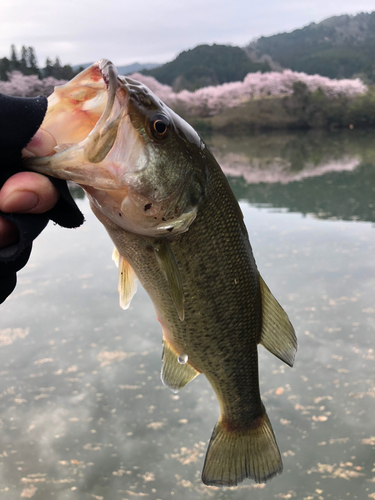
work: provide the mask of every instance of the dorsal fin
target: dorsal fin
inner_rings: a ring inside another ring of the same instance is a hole
[[[153,246],[155,255],[160,268],[164,275],[168,284],[171,296],[175,306],[180,320],[184,321],[184,296],[182,280],[178,265],[173,252],[167,240],[165,239],[161,239],[156,241],[155,241]]]
[[[130,305],[131,301],[137,290],[137,279],[136,275],[134,271],[128,262],[119,253],[116,246],[113,251],[112,258],[116,264],[119,272],[118,287],[120,308],[127,309]]]
[[[295,354],[297,349],[297,341],[294,329],[286,313],[274,297],[258,272],[262,301],[262,329],[259,343],[277,357],[290,366],[293,366]]]
[[[184,352],[179,355],[175,352],[163,335],[163,350],[162,359],[161,380],[165,386],[169,388],[171,391],[176,393],[199,374],[199,372],[189,365],[188,358],[185,362]],[[179,357],[184,363],[182,364],[178,361]]]

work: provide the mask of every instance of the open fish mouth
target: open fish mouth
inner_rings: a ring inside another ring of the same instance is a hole
[[[25,165],[36,172],[75,182],[83,187],[92,202],[102,213],[124,229],[141,234],[157,236],[171,233],[175,234],[185,231],[195,218],[197,206],[203,198],[204,187],[202,169],[194,166],[193,157],[202,155],[201,140],[194,130],[170,109],[144,85],[130,78],[118,75],[116,68],[110,60],[102,59],[83,71],[63,86],[56,87],[54,93],[48,98],[48,111],[41,127],[55,138],[57,145],[55,155],[41,158],[29,158]]]
[[[53,93],[48,99],[48,110],[41,127],[47,130],[55,137],[57,144],[71,145],[85,140],[90,133],[97,134],[101,125],[108,119],[113,108],[118,84],[117,77],[117,70],[111,62],[103,59],[95,63],[83,71],[66,84],[56,87]]]
[[[119,85],[117,70],[110,61],[102,59],[92,66],[92,71],[99,70],[101,77],[105,84],[107,92],[107,100],[105,108],[101,116],[93,129],[88,136],[85,145],[85,150],[87,158],[91,163],[100,163],[106,156],[112,147],[116,139],[119,122],[123,116],[126,109],[127,97],[125,89]],[[119,106],[115,106],[116,100],[116,96],[118,105]],[[117,91],[121,94],[117,97]]]
[[[115,144],[121,122],[127,114],[128,94],[122,80],[118,76],[116,67],[109,60],[103,59],[97,62],[82,72],[66,84],[55,88],[53,93],[48,99],[48,110],[41,128],[52,134],[57,143],[56,154],[51,158],[34,158],[27,162],[34,171],[55,176],[62,179],[69,180],[98,189],[119,189],[121,185],[119,166],[113,161],[106,162],[106,166],[101,164]],[[95,169],[91,168],[92,164],[95,164]],[[125,135],[129,138],[129,131]]]

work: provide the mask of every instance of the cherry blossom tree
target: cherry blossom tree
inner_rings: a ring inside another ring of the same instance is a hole
[[[332,79],[318,75],[310,75],[285,69],[283,72],[249,73],[242,82],[232,82],[217,86],[211,86],[199,89],[193,92],[185,90],[175,93],[170,86],[162,84],[152,77],[136,73],[130,76],[146,85],[162,100],[172,107],[180,107],[193,116],[212,116],[226,108],[235,107],[248,100],[291,95],[293,91],[293,84],[300,81],[304,83],[309,91],[314,91],[319,88],[331,99],[343,95],[349,97],[365,93],[367,88],[360,79],[346,79],[340,80]]]
[[[297,82],[303,82],[309,91],[314,91],[320,88],[327,96],[332,99],[341,95],[351,97],[365,93],[367,88],[360,79],[345,79],[341,80],[331,79],[318,75],[309,75],[285,69],[283,72],[249,73],[242,82],[232,82],[217,86],[211,86],[199,89],[193,92],[183,90],[177,93],[169,86],[158,82],[155,78],[136,73],[130,77],[142,82],[150,88],[160,99],[173,108],[181,109],[191,116],[212,116],[227,108],[236,107],[249,100],[286,96],[293,94],[293,85]],[[8,74],[9,81],[0,81],[0,93],[22,96],[50,95],[53,91],[54,87],[66,83],[66,80],[58,80],[52,77],[48,77],[41,80],[35,75],[24,75],[18,71],[14,71]]]
[[[52,77],[48,77],[41,80],[35,75],[24,75],[18,71],[12,71],[14,72],[8,73],[9,81],[0,81],[0,93],[16,96],[25,97],[32,97],[40,95],[49,96],[53,91],[55,86],[66,84],[66,80],[58,80]]]

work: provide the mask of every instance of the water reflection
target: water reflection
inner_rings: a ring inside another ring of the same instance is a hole
[[[374,337],[375,319],[374,296],[375,281],[374,232],[371,226],[371,195],[375,188],[370,140],[359,137],[357,146],[334,135],[322,142],[325,156],[312,147],[319,139],[303,142],[320,169],[323,157],[340,162],[341,155],[359,158],[359,164],[351,171],[334,172],[290,182],[248,184],[242,176],[229,179],[240,199],[257,263],[262,275],[291,318],[298,334],[299,348],[293,370],[259,347],[261,390],[283,457],[284,473],[263,486],[247,482],[235,489],[217,489],[204,486],[200,480],[205,450],[218,414],[218,404],[209,385],[202,374],[176,395],[161,385],[159,374],[161,363],[161,331],[153,307],[143,289],[139,289],[128,312],[118,308],[117,271],[111,259],[112,247],[106,233],[90,211],[86,199],[77,200],[88,221],[79,230],[64,230],[51,224],[36,242],[30,264],[21,272],[16,292],[1,306],[0,343],[0,492],[4,498],[119,500],[143,497],[153,500],[186,499],[266,500],[276,498],[313,500],[375,497],[374,461],[375,362]],[[303,172],[302,153],[292,147],[301,147],[301,136],[272,135],[249,139],[255,150],[243,139],[244,154],[260,158],[267,147],[285,161],[294,158],[287,172]],[[240,151],[240,142],[211,138],[218,155]],[[319,216],[325,203],[335,218],[344,219],[354,216],[362,221],[324,220],[301,215],[309,213]],[[218,143],[227,146],[218,151]],[[278,210],[263,207],[285,207]]]
[[[257,206],[277,207],[304,214],[313,214],[320,218],[336,218],[344,220],[361,220],[375,222],[374,192],[375,188],[375,131],[367,131],[344,130],[329,133],[313,131],[289,134],[285,133],[263,134],[249,137],[229,138],[218,136],[208,138],[208,142],[229,179],[236,196]]]

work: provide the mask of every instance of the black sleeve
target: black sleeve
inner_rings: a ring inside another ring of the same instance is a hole
[[[16,225],[19,232],[19,240],[17,244],[0,249],[0,303],[2,303],[13,290],[16,284],[16,272],[26,264],[30,255],[33,241],[45,227],[50,219],[64,227],[72,228],[80,226],[84,221],[83,215],[79,210],[70,194],[66,182],[48,177],[60,193],[59,201],[51,210],[43,214],[7,214],[0,211],[0,216]],[[6,180],[14,174],[25,170],[22,163],[21,152],[39,128],[42,122],[47,109],[47,99],[41,96],[34,98],[24,98],[0,95],[0,189]]]

